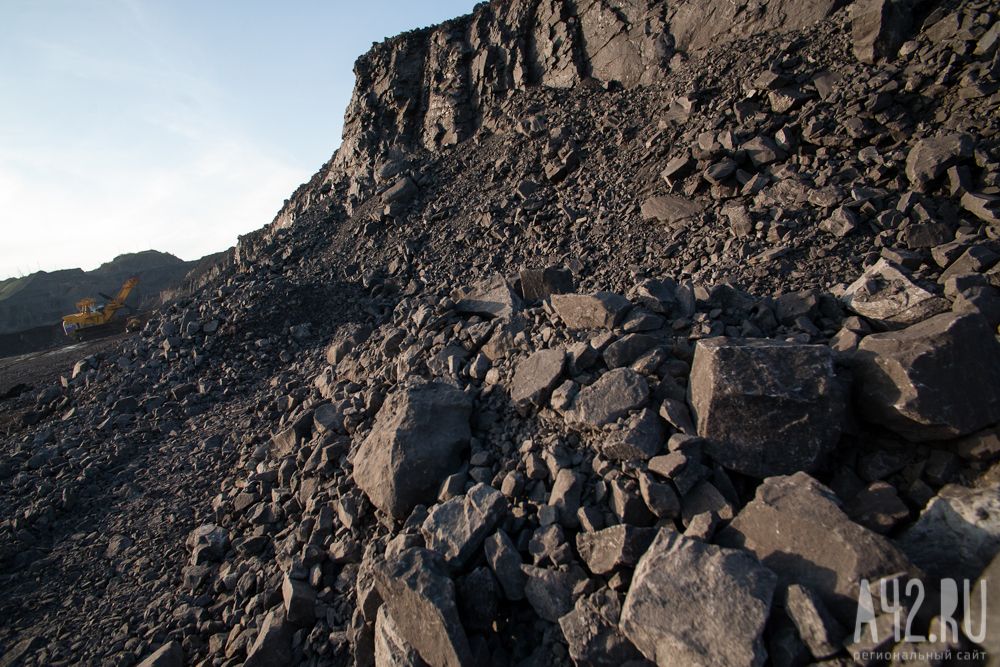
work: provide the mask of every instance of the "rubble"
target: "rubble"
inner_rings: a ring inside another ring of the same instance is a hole
[[[996,548],[992,512],[998,483],[996,326],[1000,323],[1000,246],[998,231],[997,9],[983,0],[939,3],[911,13],[898,3],[776,0],[766,3],[571,2],[480,3],[465,17],[384,40],[360,58],[340,149],[284,203],[271,225],[243,236],[207,275],[154,312],[142,331],[51,358],[4,362],[0,390],[0,553],[5,593],[0,647],[21,664],[135,664],[154,658],[198,665],[553,664],[847,664],[861,579],[916,577],[934,589],[942,576],[987,577]]]

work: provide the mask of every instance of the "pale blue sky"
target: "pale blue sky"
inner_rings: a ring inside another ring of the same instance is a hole
[[[353,88],[353,61],[375,42],[405,30],[427,26],[472,11],[474,0],[444,0],[427,3],[392,0],[305,2],[138,0],[0,0],[0,278],[31,272],[81,266],[88,270],[120,253],[155,248],[189,260],[233,245],[238,235],[265,225],[296,186],[308,179],[340,143],[342,116]]]

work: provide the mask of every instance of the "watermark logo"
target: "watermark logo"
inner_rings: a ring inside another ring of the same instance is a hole
[[[879,615],[891,617],[892,639],[895,643],[905,642],[915,644],[926,642],[948,644],[959,640],[959,622],[956,618],[960,603],[962,606],[961,629],[966,637],[979,645],[986,639],[987,607],[987,582],[983,580],[975,591],[972,581],[963,580],[961,590],[957,580],[949,578],[941,579],[939,608],[930,611],[937,611],[936,635],[933,631],[927,636],[913,633],[913,624],[921,615],[922,606],[927,602],[923,581],[912,578],[902,583],[898,577],[878,580],[877,590],[880,610],[876,611],[873,595],[873,586],[864,578],[860,583],[854,638],[855,644],[870,643],[875,646],[889,640],[888,636],[879,636],[885,629],[886,622],[878,623]]]

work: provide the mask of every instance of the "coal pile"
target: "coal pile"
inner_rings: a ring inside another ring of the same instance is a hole
[[[4,401],[6,432],[0,461],[3,665],[719,665],[890,664],[892,653],[982,657],[1000,643],[994,614],[941,635],[945,580],[968,581],[973,600],[1000,565],[1000,289],[999,13],[993,3],[772,0],[769,4],[624,2],[618,6],[545,0],[483,3],[468,17],[388,40],[360,59],[342,147],[284,206],[270,226],[240,239],[232,258],[192,293],[154,315],[140,335],[75,363],[55,385]],[[913,618],[910,641],[897,639],[882,594],[896,585],[899,614]],[[864,599],[875,600],[865,633],[854,632]]]

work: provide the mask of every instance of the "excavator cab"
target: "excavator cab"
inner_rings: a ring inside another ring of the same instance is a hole
[[[78,340],[84,337],[84,332],[88,338],[112,332],[111,322],[117,311],[123,308],[134,310],[124,302],[132,290],[138,283],[138,277],[130,277],[122,286],[115,297],[106,296],[108,302],[100,304],[93,298],[89,297],[79,300],[76,304],[77,312],[62,318],[62,326],[65,334]]]

